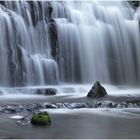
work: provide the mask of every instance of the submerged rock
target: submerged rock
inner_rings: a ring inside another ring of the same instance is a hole
[[[88,93],[87,97],[91,97],[95,98],[104,97],[106,94],[107,96],[107,93],[104,87],[102,86],[101,85],[98,81],[96,81],[93,86],[92,88]]]
[[[45,91],[45,95],[55,95],[56,93],[56,89],[48,88],[50,89],[46,89]]]
[[[31,120],[31,123],[34,125],[47,126],[49,126],[51,124],[51,120],[49,114],[46,112],[42,112],[34,115],[33,116]]]
[[[57,90],[52,88],[49,88],[45,89],[37,89],[37,94],[48,95],[55,95],[57,91]]]
[[[51,49],[51,53],[54,58],[56,58],[58,55],[59,46],[58,43],[59,45],[58,41],[57,30],[57,26],[55,20],[51,19],[49,19],[48,28],[50,39]]]

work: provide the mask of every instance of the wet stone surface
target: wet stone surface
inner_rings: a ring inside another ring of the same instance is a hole
[[[0,114],[26,114],[24,115],[31,113],[38,112],[39,110],[44,108],[49,109],[59,109],[63,108],[72,109],[89,108],[139,108],[140,106],[140,102],[133,103],[123,102],[104,101],[98,101],[94,100],[90,102],[71,103],[66,103],[68,102],[62,103],[61,102],[55,103],[51,103],[35,104],[12,104],[0,105]]]
[[[12,119],[16,121],[17,125],[27,125],[31,123],[31,119],[34,114],[40,112],[40,109],[73,109],[90,108],[139,108],[140,106],[140,102],[116,102],[109,100],[100,101],[98,100],[93,100],[89,102],[71,103],[66,103],[68,102],[63,103],[59,102],[55,103],[49,103],[49,102],[41,104],[29,103],[31,104],[12,104],[0,105],[0,115],[1,117],[6,115],[7,117]]]
[[[6,105],[1,105],[0,108],[0,113],[6,113],[10,114],[17,113],[26,112],[30,112],[38,110],[41,108],[41,105],[37,104],[8,104]]]
[[[47,103],[43,106],[48,109],[53,109],[51,108],[55,109],[59,108],[58,109],[62,108],[65,109],[63,108],[72,109],[89,108],[139,108],[140,106],[140,102],[136,103],[121,102],[105,101],[99,101],[93,100],[95,101],[84,103],[85,102],[81,103],[54,103],[56,104]]]

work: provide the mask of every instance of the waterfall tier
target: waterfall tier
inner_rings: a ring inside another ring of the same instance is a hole
[[[127,84],[132,85],[140,84],[140,48],[139,13],[139,9],[135,12],[128,2],[122,1],[109,2],[105,1],[95,1],[61,1],[0,1],[0,8],[0,62],[1,66],[0,71],[0,86],[19,86],[44,85],[66,83],[91,83],[94,81],[98,80],[104,83],[115,84]]]

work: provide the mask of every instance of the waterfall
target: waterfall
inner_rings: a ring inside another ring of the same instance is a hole
[[[0,84],[3,85],[9,85],[13,86],[22,85],[43,85],[47,84],[56,83],[58,82],[58,66],[55,60],[52,58],[50,50],[50,45],[48,31],[48,26],[46,22],[45,21],[45,16],[43,20],[39,22],[35,25],[33,25],[33,21],[31,17],[31,13],[29,3],[25,2],[7,1],[6,0],[5,7],[1,6],[0,13],[0,30],[1,34],[0,39],[0,54],[1,52],[0,59],[1,66],[0,73]],[[37,2],[32,3],[37,7]],[[38,10],[40,9],[36,8],[36,12],[40,11]],[[36,15],[35,18],[38,18],[38,15]],[[14,11],[8,9],[13,9],[14,7]]]
[[[69,83],[92,83],[96,80],[109,84],[122,84],[133,85],[140,84],[140,43],[139,39],[140,35],[139,24],[139,9],[135,12],[128,2],[124,1],[100,1],[92,0],[90,1],[0,1],[0,8],[0,62],[1,66],[0,71],[0,86],[19,86],[42,85]]]

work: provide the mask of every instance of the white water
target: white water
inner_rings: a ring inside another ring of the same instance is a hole
[[[33,98],[37,100],[44,99],[54,98],[61,97],[66,99],[70,98],[71,99],[73,98],[86,97],[88,93],[92,86],[91,84],[85,85],[86,84],[82,84],[80,85],[70,85],[52,86],[40,86],[22,87],[10,88],[0,87],[0,100],[8,99],[12,100],[25,99],[33,99]],[[113,96],[126,97],[140,97],[140,88],[137,88],[125,86],[119,86],[119,87],[112,85],[103,85],[106,90],[108,94],[109,95]],[[37,94],[37,90],[39,89],[43,89],[46,88],[51,88],[56,89],[57,92],[56,95],[50,96],[43,95]]]
[[[125,2],[115,2],[91,1],[89,2],[64,2],[64,7],[68,12],[64,14],[63,7],[58,3],[53,4],[55,12],[55,20],[57,24],[58,32],[58,38],[61,49],[60,48],[60,53],[62,57],[60,72],[62,72],[62,79],[66,79],[70,75],[70,81],[74,81],[74,78],[78,78],[75,76],[77,73],[77,69],[80,74],[82,83],[90,83],[98,79],[100,81],[106,83],[111,83],[113,82],[121,84],[134,84],[139,83],[139,48],[140,44],[139,39],[139,25],[138,21],[133,18],[134,14],[134,10]]]

